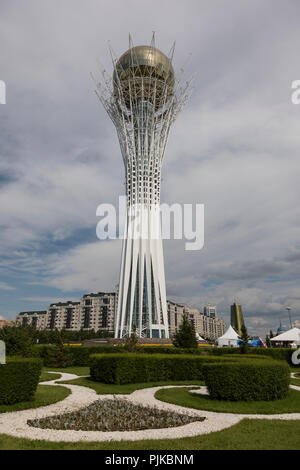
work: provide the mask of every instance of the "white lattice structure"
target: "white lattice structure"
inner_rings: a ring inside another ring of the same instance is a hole
[[[110,79],[103,70],[101,83],[96,82],[98,96],[116,127],[125,168],[127,201],[127,221],[123,245],[119,289],[119,297],[115,331],[115,337],[120,338],[130,335],[134,328],[140,337],[150,337],[169,338],[167,309],[160,213],[160,189],[162,161],[170,128],[188,97],[190,81],[181,87],[180,80],[175,79],[172,63],[174,45],[168,57],[155,48],[153,35],[151,45],[134,47],[130,38],[128,51],[123,54],[118,61],[111,50],[114,72]]]

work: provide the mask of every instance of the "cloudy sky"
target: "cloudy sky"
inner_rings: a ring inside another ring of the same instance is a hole
[[[178,71],[191,54],[186,70],[188,76],[196,72],[193,95],[172,129],[166,151],[163,171],[162,202],[203,203],[205,207],[205,245],[202,251],[185,251],[183,241],[164,241],[164,248],[168,298],[189,303],[200,308],[207,302],[217,305],[218,311],[228,324],[230,305],[234,296],[241,303],[250,333],[265,334],[270,328],[277,329],[280,319],[287,325],[286,306],[291,304],[293,319],[300,321],[300,177],[300,106],[291,104],[291,82],[300,78],[299,54],[300,40],[299,26],[300,4],[298,0],[152,0],[22,0],[0,0],[0,77],[7,85],[7,105],[0,105],[0,315],[12,319],[20,311],[46,308],[51,301],[77,298],[87,292],[113,289],[118,282],[121,241],[100,242],[96,237],[96,207],[102,202],[115,203],[119,194],[124,194],[124,169],[114,127],[94,94],[90,71],[98,73],[98,59],[110,71],[111,65],[108,50],[108,40],[118,56],[128,48],[128,33],[132,32],[134,44],[148,44],[155,30],[157,47],[167,53],[176,39],[174,66]]]

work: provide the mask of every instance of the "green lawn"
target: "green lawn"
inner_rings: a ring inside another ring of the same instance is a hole
[[[71,393],[67,388],[60,386],[55,386],[38,385],[34,400],[30,401],[17,403],[12,405],[0,405],[0,413],[2,413],[14,411],[18,411],[31,408],[35,408],[52,404],[64,399]]]
[[[50,371],[57,372],[74,374],[80,376],[90,375],[90,369],[89,367],[79,366],[74,366],[70,367],[62,368],[52,367],[54,368],[49,367],[45,367],[44,370],[45,371]]]
[[[120,385],[110,384],[106,384],[94,381],[91,378],[87,377],[86,378],[82,377],[74,380],[59,382],[61,383],[77,385],[83,386],[91,388],[96,391],[97,394],[129,394],[136,390],[140,389],[166,385],[204,385],[204,382],[195,380],[191,381],[171,381],[144,383],[128,384]]]
[[[155,397],[162,401],[190,408],[217,412],[251,414],[270,414],[300,412],[300,392],[295,390],[290,389],[288,397],[284,399],[273,401],[234,402],[214,400],[206,395],[200,395],[190,394],[187,388],[179,389],[172,388],[170,389],[163,389],[156,392]]]
[[[300,446],[300,421],[264,420],[254,420],[244,419],[244,420],[228,429],[210,434],[191,438],[188,438],[153,441],[155,440],[111,442],[63,443],[65,442],[54,443],[43,441],[33,441],[26,439],[15,438],[5,435],[0,435],[0,450],[45,450],[49,449],[62,450],[173,450],[299,450]]]
[[[40,377],[39,382],[49,381],[52,380],[56,380],[60,378],[62,376],[59,374],[50,373],[44,370],[43,369]]]
[[[300,378],[297,378],[293,379],[292,377],[291,382],[291,384],[295,385],[300,387]]]

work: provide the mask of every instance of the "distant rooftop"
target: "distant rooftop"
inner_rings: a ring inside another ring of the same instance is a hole
[[[99,297],[111,295],[115,296],[116,295],[115,292],[107,293],[103,292],[100,292],[96,293],[92,293],[83,295],[83,298],[92,297]]]
[[[59,302],[50,304],[50,307],[57,306],[67,306],[71,304],[72,305],[76,305],[80,304],[80,302],[68,301],[66,302]]]
[[[27,311],[25,312],[20,312],[19,315],[23,315],[28,314],[26,315],[40,314],[38,315],[42,314],[46,314],[46,311]]]

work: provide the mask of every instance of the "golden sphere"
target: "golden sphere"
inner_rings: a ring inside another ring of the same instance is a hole
[[[156,110],[163,106],[163,100],[168,101],[173,94],[174,86],[174,71],[171,62],[168,57],[159,50],[150,46],[137,46],[130,49],[123,54],[118,61],[115,67],[113,78],[115,92],[116,96],[120,95],[121,90],[124,101],[128,108],[131,100],[142,98],[153,102]]]

